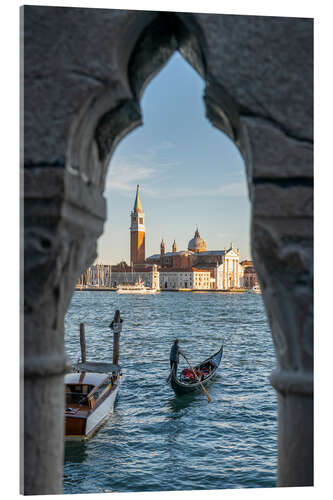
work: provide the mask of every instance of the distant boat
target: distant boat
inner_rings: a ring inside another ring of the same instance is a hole
[[[258,285],[254,285],[252,289],[249,290],[253,293],[261,294],[261,289],[259,285],[257,284]]]
[[[122,374],[119,366],[111,363],[101,363],[87,362],[76,365],[77,372],[65,374],[65,381],[66,399],[65,408],[65,441],[88,440],[97,430],[109,417],[113,410],[119,387],[122,378]]]
[[[221,362],[223,351],[223,344],[219,351],[214,354],[201,363],[197,365],[193,368],[200,381],[199,383],[190,368],[185,368],[178,377],[174,370],[172,371],[170,381],[172,387],[176,394],[188,394],[202,390],[201,384],[204,386],[211,382],[215,375]]]
[[[143,281],[139,281],[134,284],[119,284],[117,288],[117,293],[124,294],[153,294],[157,292],[157,290],[156,289],[145,286]]]

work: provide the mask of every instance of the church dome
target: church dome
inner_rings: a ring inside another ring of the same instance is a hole
[[[198,228],[197,228],[195,233],[194,238],[191,239],[188,244],[188,250],[190,250],[194,252],[201,252],[206,251],[206,244],[205,242],[200,236]]]

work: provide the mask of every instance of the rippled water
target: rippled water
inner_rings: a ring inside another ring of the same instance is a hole
[[[86,322],[87,360],[112,360],[112,335],[108,326],[117,307],[124,319],[120,350],[120,361],[125,377],[121,386],[114,413],[91,440],[85,443],[65,443],[64,493],[121,492],[259,487],[274,487],[276,482],[277,452],[277,402],[276,395],[268,380],[275,363],[273,346],[261,296],[253,294],[191,293],[160,293],[155,296],[119,295],[113,292],[75,292],[66,317],[66,350],[74,362],[80,356],[79,323]],[[192,363],[202,360],[218,350],[223,339],[224,351],[218,375],[208,389],[213,402],[208,403],[204,394],[177,397],[166,382],[169,371],[169,350],[176,335],[180,340],[180,346]]]

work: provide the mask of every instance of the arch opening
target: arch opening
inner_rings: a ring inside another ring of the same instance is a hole
[[[191,14],[157,13],[154,19],[137,34],[138,28],[134,29],[135,21],[124,27],[124,32],[115,51],[123,55],[125,50],[122,44],[128,44],[132,33],[137,35],[132,51],[128,56],[128,65],[122,67],[122,80],[110,82],[94,95],[90,96],[71,126],[68,143],[67,168],[75,171],[79,170],[82,177],[88,182],[99,186],[104,190],[107,169],[116,146],[127,134],[142,124],[140,99],[145,88],[152,79],[165,65],[173,54],[177,50],[204,80],[206,85],[204,96],[207,117],[213,126],[225,133],[236,145],[245,159],[250,158],[248,147],[242,132],[237,106],[233,99],[222,85],[216,82],[213,76],[208,73],[206,67],[206,43],[199,27]],[[137,23],[140,27],[141,15],[137,14]]]
[[[155,59],[152,55],[151,59],[145,53],[145,61],[141,69],[141,73],[136,78],[134,68],[140,68],[138,60],[139,62],[143,58],[143,54],[147,45],[146,36],[142,36],[142,44],[138,45],[136,50],[131,59],[130,71],[128,72],[132,90],[135,95],[137,100],[143,98],[143,94],[149,82],[156,76],[157,72],[165,66],[177,49],[174,50],[173,45],[171,50],[167,54],[162,63],[160,59],[158,59],[158,65],[150,65],[150,60]],[[172,289],[172,285],[171,287],[167,280],[164,284],[164,288],[168,290]],[[190,283],[185,280],[184,283],[184,288],[190,288]],[[231,277],[227,277],[228,284],[231,285]],[[105,137],[107,137],[107,128],[104,129]],[[112,128],[112,119],[108,125]],[[213,129],[213,131],[220,135],[220,132]],[[107,153],[105,158],[110,157],[110,153]],[[112,160],[109,169],[112,171]],[[148,27],[147,37],[150,33]],[[173,43],[173,42],[168,39],[168,43]],[[156,46],[151,42],[150,42],[151,46]],[[230,359],[226,362],[230,364]],[[208,126],[210,124],[205,120]],[[143,66],[147,63],[147,67]],[[204,67],[203,63],[201,67]],[[145,201],[143,197],[143,202]],[[274,391],[270,388],[272,392]]]

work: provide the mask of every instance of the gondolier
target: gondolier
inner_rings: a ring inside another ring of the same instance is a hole
[[[174,369],[174,373],[177,374],[177,370],[179,359],[179,354],[183,356],[184,358],[184,356],[183,352],[179,349],[178,340],[179,339],[175,339],[170,351],[170,369],[171,373]]]

